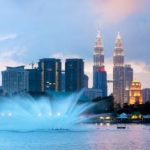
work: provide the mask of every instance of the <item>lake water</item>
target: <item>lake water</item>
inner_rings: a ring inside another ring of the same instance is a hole
[[[92,129],[79,130],[67,131],[38,131],[26,132],[4,131],[0,131],[0,150],[150,150],[150,126],[146,125],[127,125],[127,129],[117,129],[115,125],[110,125],[112,126],[93,126]]]

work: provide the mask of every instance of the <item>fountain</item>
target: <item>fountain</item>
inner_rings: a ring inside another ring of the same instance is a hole
[[[33,130],[68,130],[78,126],[82,123],[87,120],[87,116],[86,118],[83,114],[83,112],[93,105],[92,104],[86,103],[78,105],[77,103],[82,93],[82,92],[78,93],[75,93],[68,96],[54,96],[53,98],[47,97],[34,98],[28,95],[24,96],[17,96],[6,98],[1,98],[0,103],[0,130],[22,130],[26,131]]]

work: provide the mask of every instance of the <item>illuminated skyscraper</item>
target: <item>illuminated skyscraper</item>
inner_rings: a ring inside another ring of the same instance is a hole
[[[132,65],[125,65],[124,69],[125,81],[125,92],[124,103],[128,103],[129,99],[129,89],[131,84],[133,80],[133,70],[131,66]]]
[[[143,104],[143,99],[141,87],[141,83],[139,81],[135,80],[131,83],[131,84],[129,92],[129,105],[139,104]]]
[[[84,63],[83,59],[73,58],[75,59],[66,59],[65,66],[65,91],[68,92],[74,92],[82,90],[84,87]]]
[[[94,48],[94,67],[96,68],[100,68],[98,67],[104,66],[104,50],[102,38],[100,33],[99,31],[96,38],[96,42]]]
[[[124,99],[125,93],[124,95],[125,88],[125,84],[124,67],[124,51],[123,46],[122,39],[119,33],[118,34],[116,38],[114,51],[113,60],[114,67],[113,68],[113,92],[115,103],[116,104],[120,105],[122,107],[124,103]]]
[[[113,59],[114,67],[123,67],[124,65],[124,52],[122,39],[119,32],[118,32],[115,43],[114,55]]]
[[[45,59],[40,59],[39,63],[38,64],[38,69],[40,70],[41,74],[41,91],[44,92],[48,90],[56,91],[60,91],[61,89],[61,61],[60,59],[50,58],[43,58]]]
[[[120,35],[120,33],[118,33],[116,38],[114,51],[113,58],[113,65],[114,63],[113,72],[113,92],[115,103],[116,104],[121,106],[122,108],[124,103],[128,103],[129,99],[129,88],[133,79],[133,70],[131,66],[131,65],[127,64],[129,65],[124,64],[124,52],[122,39]]]
[[[94,89],[98,89],[102,90],[102,94],[103,92],[102,96],[107,96],[107,72],[105,71],[104,60],[104,50],[102,38],[100,33],[98,32],[96,39],[96,42],[94,48],[94,53],[93,57],[94,61],[93,72],[93,87]]]

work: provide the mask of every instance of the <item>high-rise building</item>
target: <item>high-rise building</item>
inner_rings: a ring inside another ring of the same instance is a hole
[[[100,89],[102,92],[102,97],[108,96],[107,95],[107,74],[103,65],[103,68],[102,66],[97,70],[95,71],[94,75],[97,82],[95,82],[95,86],[92,88],[96,89]]]
[[[61,74],[61,91],[65,92],[65,79],[66,81],[65,76],[65,71],[62,71]]]
[[[150,102],[150,88],[144,88],[146,89],[142,89],[143,101],[144,103],[149,102]]]
[[[92,100],[96,98],[104,96],[103,95],[102,90],[98,89],[89,88],[85,89],[84,94],[84,96],[85,96],[90,100]]]
[[[29,77],[27,78],[29,79],[28,84],[28,92],[32,94],[33,92],[33,94],[36,93],[34,94],[42,92],[41,91],[41,73],[39,69],[35,68],[33,69],[27,69]]]
[[[66,76],[65,85],[66,92],[73,92],[81,90],[83,87],[84,89],[84,63],[82,59],[66,59],[65,66],[65,78]]]
[[[93,57],[94,61],[94,67],[96,68],[97,67],[104,66],[104,48],[102,38],[100,32],[98,32],[96,39],[95,45],[94,48],[94,53]]]
[[[120,105],[122,108],[124,103],[124,99],[125,93],[124,95],[125,88],[125,84],[124,67],[124,51],[123,46],[122,39],[119,33],[118,33],[115,43],[115,45],[113,57],[113,65],[114,63],[113,72],[113,90],[114,100],[115,104]]]
[[[45,59],[40,59],[40,60],[38,64],[38,69],[40,70],[41,74],[41,91],[44,92],[48,90],[57,91],[61,91],[61,61],[60,59],[48,58],[43,58]]]
[[[129,105],[139,104],[143,104],[143,99],[141,87],[141,83],[139,81],[135,80],[133,81],[132,81],[129,92]]]
[[[133,70],[131,66],[132,65],[125,65],[124,69],[125,81],[125,92],[124,103],[128,103],[129,99],[129,89],[131,84],[133,80]]]
[[[27,92],[28,90],[28,85],[29,75],[28,71],[24,69],[24,66],[20,66],[16,67],[6,67],[8,68],[4,71],[2,71],[2,85],[4,92],[11,95],[16,94],[18,94],[22,92]]]
[[[117,67],[122,66],[120,67],[124,66],[124,52],[122,39],[119,32],[118,32],[115,43],[115,46],[113,58],[114,67]]]
[[[88,88],[88,84],[89,78],[85,73],[84,75],[84,88]]]
[[[102,97],[107,96],[107,72],[105,71],[104,60],[104,48],[102,40],[102,38],[99,32],[98,33],[96,38],[96,42],[94,48],[94,53],[93,58],[94,62],[93,71],[93,87],[94,89],[98,89],[102,90]]]
[[[133,80],[133,67],[132,69],[131,65],[126,64],[124,68],[125,72],[124,70],[125,74],[125,88],[128,89],[129,89],[130,86]]]

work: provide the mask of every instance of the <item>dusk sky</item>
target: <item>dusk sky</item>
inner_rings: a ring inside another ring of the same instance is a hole
[[[143,88],[150,87],[150,0],[0,0],[0,70],[4,70],[6,66],[14,66],[24,64],[28,64],[32,62],[37,62],[39,58],[50,57],[57,57],[63,59],[63,60],[68,57],[77,57],[85,59],[85,72],[90,76],[90,87],[92,83],[92,70],[93,48],[98,28],[100,28],[104,43],[105,51],[105,63],[109,79],[112,79],[112,57],[116,35],[119,30],[122,37],[124,46],[126,63],[130,63],[134,69],[135,74],[134,78],[139,80],[142,82]]]

